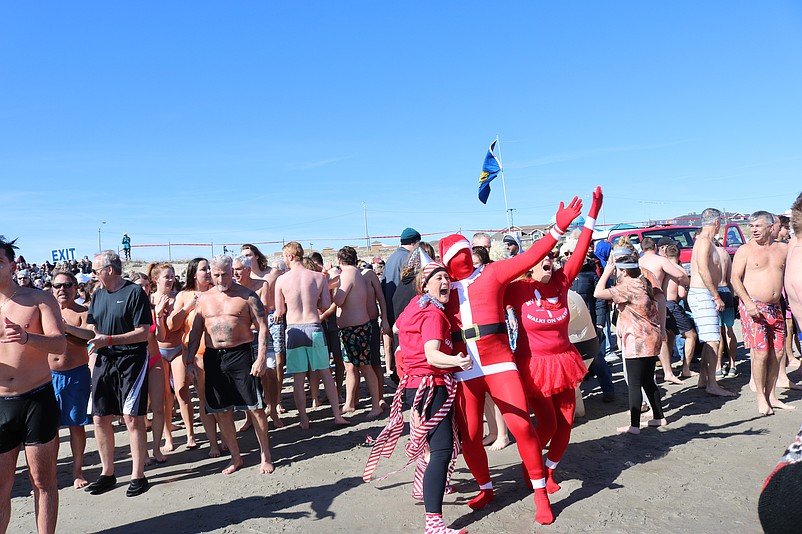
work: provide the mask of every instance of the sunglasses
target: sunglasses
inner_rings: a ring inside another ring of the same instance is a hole
[[[75,286],[76,284],[72,282],[65,282],[63,283],[53,283],[52,286],[55,289],[67,288],[71,288]]]
[[[98,273],[102,271],[107,267],[102,267],[98,269],[91,269],[91,272],[96,275],[100,274]]]

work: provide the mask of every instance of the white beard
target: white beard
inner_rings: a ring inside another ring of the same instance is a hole
[[[218,291],[223,292],[228,291],[226,290],[230,289],[231,285],[227,285],[219,284],[215,286]]]

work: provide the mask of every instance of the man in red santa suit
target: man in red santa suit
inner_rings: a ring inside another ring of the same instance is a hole
[[[576,217],[581,213],[582,201],[575,197],[567,207],[561,202],[556,215],[556,223],[547,234],[525,252],[507,260],[490,263],[474,269],[470,242],[463,235],[453,234],[442,239],[439,244],[439,252],[451,278],[451,297],[445,309],[451,323],[455,351],[470,355],[473,361],[471,370],[454,373],[459,382],[457,396],[458,416],[465,460],[480,487],[480,493],[468,503],[472,509],[481,509],[494,498],[486,453],[482,444],[483,416],[485,393],[489,394],[501,411],[507,425],[518,443],[518,450],[535,490],[536,522],[549,525],[554,519],[545,487],[546,481],[542,450],[529,415],[526,397],[509,343],[504,316],[503,300],[505,287],[539,262],[548,254]]]

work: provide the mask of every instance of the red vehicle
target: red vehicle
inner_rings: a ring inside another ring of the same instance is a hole
[[[629,229],[613,232],[608,239],[614,247],[623,236],[628,236],[632,244],[640,250],[640,244],[643,238],[650,237],[656,242],[663,237],[669,237],[678,243],[680,250],[680,261],[686,272],[690,272],[690,264],[695,232],[701,227],[695,226],[657,226],[651,227]],[[738,224],[734,223],[723,224],[719,234],[723,239],[722,244],[730,255],[734,256],[736,249],[745,243],[743,234]]]

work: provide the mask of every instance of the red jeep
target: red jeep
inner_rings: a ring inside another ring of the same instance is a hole
[[[680,261],[687,272],[689,272],[695,232],[701,227],[695,226],[656,226],[652,227],[630,229],[614,232],[610,235],[609,240],[614,247],[623,236],[629,236],[631,243],[640,249],[640,244],[643,238],[650,237],[654,239],[655,243],[662,237],[669,237],[675,240],[680,248]],[[743,234],[738,224],[734,223],[722,225],[719,235],[723,237],[723,245],[732,258],[737,248],[746,243]]]

